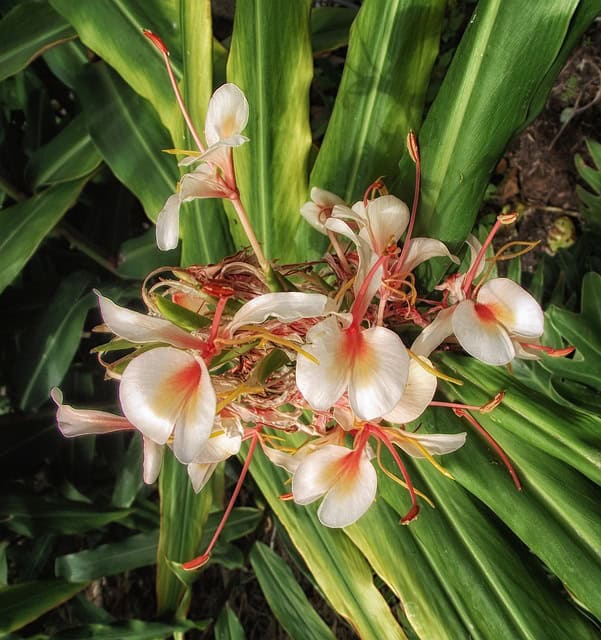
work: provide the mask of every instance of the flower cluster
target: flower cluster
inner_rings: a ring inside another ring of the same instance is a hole
[[[152,484],[159,474],[165,446],[186,466],[195,491],[200,491],[219,463],[239,453],[243,440],[251,441],[240,483],[258,444],[272,462],[292,474],[291,494],[281,496],[303,505],[322,499],[317,516],[326,527],[345,527],[356,521],[371,506],[377,491],[377,467],[408,490],[413,505],[401,521],[406,524],[419,515],[418,495],[404,464],[403,455],[423,458],[450,477],[434,456],[453,452],[463,445],[467,434],[423,434],[408,428],[430,405],[449,406],[488,437],[471,413],[492,410],[502,399],[502,392],[481,408],[434,400],[439,377],[453,382],[428,359],[437,347],[461,349],[487,364],[504,365],[519,357],[536,357],[543,328],[543,312],[533,297],[510,279],[487,277],[485,253],[499,227],[513,221],[514,216],[501,216],[482,246],[473,236],[467,240],[472,258],[468,269],[450,276],[437,288],[441,293],[418,295],[414,269],[432,257],[444,257],[450,265],[461,262],[438,240],[413,236],[419,189],[419,153],[415,136],[410,134],[408,147],[418,170],[412,211],[378,181],[368,187],[362,200],[353,204],[317,187],[299,211],[310,225],[329,237],[332,249],[319,263],[274,267],[262,253],[239,196],[231,149],[248,141],[242,133],[248,120],[248,104],[240,88],[228,83],[217,89],[208,106],[204,145],[183,109],[198,151],[183,151],[181,165],[191,166],[158,216],[157,243],[162,250],[177,245],[180,203],[196,198],[229,198],[249,238],[253,253],[244,251],[215,265],[160,269],[145,280],[142,293],[146,314],[127,309],[98,293],[104,329],[114,335],[100,357],[109,378],[118,380],[122,416],[64,406],[59,390],[53,390],[59,426],[65,436],[128,430],[140,433],[144,444],[144,481]],[[305,435],[304,445],[292,450],[283,435],[294,431]],[[183,566],[192,570],[207,561],[210,550]],[[156,36],[147,33],[164,54],[168,66],[167,50]],[[519,481],[504,454],[497,448],[519,486]],[[126,353],[116,360],[104,359],[114,353]]]

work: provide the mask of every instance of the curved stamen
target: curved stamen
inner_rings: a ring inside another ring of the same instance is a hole
[[[409,224],[401,253],[393,272],[397,273],[402,269],[403,263],[408,252],[416,217],[419,202],[419,198],[421,186],[421,161],[417,139],[414,132],[410,130],[407,140],[407,146],[412,159],[415,163],[416,167],[415,183],[414,196]]]

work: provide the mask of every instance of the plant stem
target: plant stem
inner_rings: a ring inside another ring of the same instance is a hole
[[[26,199],[27,196],[11,184],[7,179],[0,175],[0,191],[6,192],[11,198],[17,202],[20,202]]]

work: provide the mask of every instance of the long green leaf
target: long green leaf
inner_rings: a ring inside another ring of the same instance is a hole
[[[87,125],[91,136],[106,162],[118,179],[139,198],[149,218],[154,221],[166,200],[174,191],[178,176],[176,164],[171,157],[161,152],[166,148],[170,148],[172,144],[169,134],[160,123],[152,106],[138,95],[105,64],[99,63],[90,66],[80,79],[78,94],[82,100]]]
[[[45,2],[30,1],[17,4],[0,22],[0,81],[16,73],[24,68],[34,59],[48,49],[69,39],[75,38],[76,34],[70,25]]]
[[[366,639],[405,639],[405,635],[395,620],[386,602],[373,583],[371,570],[361,553],[341,531],[327,528],[319,523],[313,507],[300,507],[291,502],[283,502],[279,497],[286,489],[286,474],[280,469],[273,466],[261,453],[257,453],[250,467],[251,473],[275,514],[282,523],[294,544],[303,558],[325,596],[337,612],[349,621],[360,637]]]
[[[150,29],[162,37],[168,44],[171,50],[173,63],[177,74],[181,73],[179,66],[179,50],[173,15],[165,14],[166,3],[155,0],[95,0],[91,3],[72,2],[72,0],[50,0],[52,6],[72,24],[84,44],[95,52],[109,65],[114,68],[131,87],[154,106],[164,126],[174,134],[178,131],[180,116],[165,71],[161,55],[143,35],[143,29]]]
[[[198,546],[201,540],[203,528],[207,519],[212,500],[211,482],[207,484],[199,494],[195,494],[188,476],[186,466],[178,462],[170,451],[166,449],[159,481],[159,489],[161,502],[160,535],[157,553],[157,605],[159,613],[173,613],[183,606],[184,610],[180,609],[179,614],[185,614],[187,588],[174,574],[169,563],[172,561],[181,563],[191,559],[199,552]]]
[[[314,55],[319,55],[348,44],[350,28],[357,14],[357,10],[353,8],[324,6],[322,7],[314,7],[311,12],[311,37],[312,47]]]
[[[51,637],[55,640],[80,640],[84,639],[105,640],[161,640],[177,636],[193,629],[202,630],[208,625],[203,622],[195,622],[179,621],[175,623],[151,622],[140,620],[130,620],[126,622],[119,622],[112,624],[91,624],[80,626],[57,633]]]
[[[256,542],[250,554],[250,561],[269,606],[280,623],[293,640],[306,640],[321,639],[334,640],[334,636],[327,626],[314,609],[299,585],[287,564],[274,552],[264,544]]]
[[[215,640],[245,640],[245,635],[242,626],[238,618],[227,604],[222,610],[216,622],[215,629]]]
[[[18,407],[22,410],[36,409],[48,400],[50,389],[60,384],[71,363],[79,345],[85,320],[89,309],[96,305],[96,297],[91,293],[92,279],[88,273],[76,272],[63,280],[44,314],[28,332],[28,337],[19,356],[15,374],[19,399]]]
[[[83,177],[97,168],[102,159],[90,137],[86,127],[84,116],[80,114],[73,119],[61,132],[47,144],[35,151],[28,163],[26,170],[27,178],[35,189],[42,185],[52,184],[69,181]]]
[[[84,178],[76,181],[54,186],[30,199],[7,208],[0,212],[0,293],[4,290],[15,278],[49,232],[76,201],[88,178]]]
[[[442,85],[420,131],[420,144],[422,159],[422,194],[417,221],[417,233],[439,238],[457,248],[471,230],[490,176],[509,140],[535,116],[530,107],[537,101],[541,91],[549,88],[554,80],[550,73],[569,33],[572,18],[579,4],[578,0],[550,0],[544,3],[524,3],[519,0],[483,0],[478,3]],[[413,164],[406,158],[402,168],[407,184],[413,181]]]
[[[131,536],[124,541],[105,544],[93,549],[57,557],[55,561],[55,575],[70,582],[86,582],[153,564],[156,560],[156,553],[158,541],[158,530]]]
[[[240,86],[247,96],[250,106],[250,118],[245,133],[251,140],[235,152],[236,172],[242,199],[266,256],[285,262],[305,257],[310,249],[308,231],[296,232],[302,220],[298,210],[307,197],[307,166],[311,140],[309,124],[309,93],[312,71],[309,22],[310,1],[303,0],[287,3],[276,0],[241,0],[237,5],[228,68],[228,79]],[[248,245],[239,227],[234,225],[232,232],[239,246]]]
[[[398,163],[404,153],[406,138],[410,129],[419,129],[430,72],[438,51],[440,32],[446,3],[440,0],[393,0],[383,3],[378,0],[366,0],[352,26],[348,53],[343,75],[328,129],[311,175],[311,185],[324,188],[336,193],[349,202],[361,198],[365,189],[381,175],[389,183],[398,177]]]
[[[86,584],[75,584],[60,580],[48,580],[46,581],[32,582],[14,585],[0,589],[0,633],[8,633],[20,628],[33,621],[43,614],[53,609],[69,599],[84,588]]]
[[[182,42],[182,63],[183,77],[180,84],[183,97],[197,130],[202,131],[208,104],[213,88],[213,39],[210,0],[179,0],[180,31]],[[234,247],[231,238],[224,208],[220,199],[195,200],[183,205],[180,219],[182,243],[182,266],[215,262],[233,252]],[[187,150],[195,147],[189,131],[183,129],[183,118],[180,122],[182,131],[178,138]]]

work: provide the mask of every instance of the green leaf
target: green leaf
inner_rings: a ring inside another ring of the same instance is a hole
[[[205,523],[207,519],[212,500],[211,482],[207,484],[199,494],[195,494],[188,476],[186,466],[179,463],[167,447],[164,454],[163,465],[159,479],[159,490],[161,503],[160,534],[157,556],[157,607],[159,613],[174,612],[181,607],[186,608],[187,598],[187,589],[173,572],[169,563],[172,561],[180,563],[190,560],[197,554]],[[180,610],[181,615],[186,612]]]
[[[0,293],[14,280],[49,232],[69,209],[75,204],[88,178],[84,178],[79,180],[51,187],[45,191],[25,201],[6,208],[0,212]]]
[[[15,376],[16,386],[19,399],[18,405],[21,410],[30,410],[38,408],[48,400],[51,387],[60,385],[79,346],[84,325],[89,309],[96,305],[96,298],[91,292],[92,278],[88,273],[76,272],[64,279],[44,313],[33,327],[26,330],[27,339],[23,341],[23,348],[19,356]]]
[[[545,3],[524,3],[519,0],[482,0],[478,5],[463,36],[441,87],[429,111],[419,135],[422,161],[422,192],[415,233],[441,239],[457,249],[471,229],[493,170],[510,139],[537,114],[529,108],[536,102],[541,91],[549,91],[555,77],[550,72],[570,32],[571,21],[579,4],[577,0],[551,0]],[[413,183],[414,164],[405,158],[402,168],[406,189]],[[443,268],[434,267],[438,276]],[[508,80],[500,83],[500,77]]]
[[[250,534],[255,531],[263,516],[263,510],[252,507],[236,507],[232,511],[228,519],[220,536],[220,540],[227,542],[232,542]],[[220,521],[223,515],[223,511],[210,513],[204,529],[202,542],[199,547],[203,548],[208,544]]]
[[[572,358],[544,358],[543,365],[546,369],[562,377],[586,385],[599,394],[601,390],[601,275],[596,273],[589,273],[584,276],[582,283],[581,310],[579,314],[554,306],[550,306],[546,313],[546,317],[556,331],[564,338],[568,345],[574,346],[576,350]]]
[[[312,70],[309,25],[310,0],[301,0],[291,3],[283,3],[276,0],[245,0],[237,4],[228,67],[228,79],[238,85],[246,93],[250,106],[249,123],[244,133],[251,141],[235,150],[235,165],[241,197],[257,236],[267,257],[285,262],[307,257],[310,248],[308,231],[297,232],[302,220],[299,210],[307,195],[307,165],[311,142],[309,122],[309,92]],[[239,226],[234,224],[231,231],[239,247],[249,244]]]
[[[215,640],[245,640],[245,635],[241,623],[235,614],[227,604],[222,610],[216,622],[215,629]]]
[[[130,621],[111,624],[91,624],[66,630],[52,636],[53,640],[83,640],[87,639],[102,640],[160,640],[169,638],[177,634],[182,634],[193,629],[203,630],[209,623],[201,622],[179,621],[175,623],[149,622],[140,620],[128,620]]]
[[[166,200],[175,190],[178,174],[176,164],[172,157],[162,153],[162,149],[170,148],[172,144],[169,134],[161,125],[152,106],[139,96],[108,67],[101,62],[90,66],[79,80],[78,94],[82,101],[86,121],[91,137],[107,164],[119,180],[139,198],[149,218],[155,220]]]
[[[166,297],[157,294],[154,298],[154,302],[157,308],[163,316],[174,324],[183,328],[189,331],[194,331],[207,326],[211,324],[210,319],[186,308],[170,300]]]
[[[86,176],[98,167],[102,159],[90,137],[86,128],[84,116],[80,114],[73,119],[61,132],[47,144],[36,150],[29,160],[26,170],[26,177],[35,189],[41,186],[74,180]]]
[[[123,541],[104,544],[96,548],[57,557],[54,564],[55,575],[70,582],[87,582],[107,576],[114,575],[142,567],[155,564],[158,541],[158,530],[131,536]]]
[[[43,614],[53,609],[69,599],[84,588],[86,584],[74,584],[59,580],[47,580],[45,581],[31,582],[10,586],[0,590],[0,633],[7,633],[18,629],[35,620]]]
[[[30,1],[18,4],[0,20],[0,81],[15,74],[26,67],[37,57],[50,48],[76,36],[70,25],[45,2]]]
[[[64,43],[45,52],[43,58],[46,63],[54,75],[62,82],[71,89],[76,90],[78,77],[84,67],[89,61],[87,53],[88,51],[79,40]]]
[[[119,466],[111,500],[111,504],[118,508],[129,508],[133,503],[140,489],[143,485],[142,469],[143,467],[143,441],[140,436],[134,435],[130,440],[126,451]]]
[[[349,203],[362,198],[366,188],[381,175],[389,185],[398,175],[398,164],[404,151],[407,135],[410,129],[419,129],[430,73],[438,51],[440,33],[445,6],[441,0],[395,0],[384,3],[374,0],[365,0],[352,27],[348,53],[342,79],[329,125],[311,175],[310,184],[335,192]]]
[[[294,577],[293,573],[285,562],[274,552],[269,547],[257,541],[250,552],[250,561],[265,597],[272,611],[289,636],[295,640],[320,639],[334,640],[334,636],[327,626],[314,609]]]
[[[128,240],[123,243],[119,251],[119,257],[118,272],[125,276],[142,280],[152,271],[164,265],[175,265],[180,263],[180,250],[176,249],[169,251],[163,251],[159,250],[156,244],[156,237],[155,228],[153,227],[140,236]]]
[[[181,117],[171,90],[161,54],[143,34],[143,29],[149,29],[164,39],[171,49],[173,65],[178,76],[181,72],[179,65],[179,49],[176,36],[174,16],[165,14],[166,3],[156,0],[95,0],[91,3],[73,2],[69,0],[50,0],[51,6],[72,24],[84,44],[99,55],[102,60],[115,69],[129,86],[153,105],[164,126],[173,133],[177,131]],[[131,112],[132,124],[138,118],[135,109]]]
[[[357,14],[357,9],[344,7],[334,7],[324,6],[322,7],[314,7],[311,12],[311,38],[312,48],[314,55],[319,55],[327,52],[347,45],[349,38],[349,30]]]
[[[50,532],[58,532],[64,534],[78,534],[90,530],[99,528],[109,523],[125,519],[129,514],[130,510],[103,509],[80,502],[70,501],[55,497],[43,497],[16,491],[12,489],[10,493],[0,496],[0,515],[6,520],[5,525],[19,534],[31,537]]]
[[[336,611],[349,621],[360,637],[366,639],[402,639],[407,638],[394,618],[386,602],[373,583],[371,569],[362,554],[340,530],[325,528],[317,519],[314,506],[304,507],[280,500],[280,494],[288,490],[286,484],[287,474],[270,463],[262,453],[257,453],[252,461],[250,471],[273,511],[284,526],[292,541],[302,556],[322,592]]]

